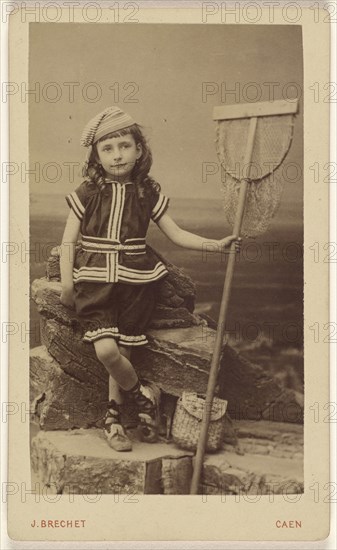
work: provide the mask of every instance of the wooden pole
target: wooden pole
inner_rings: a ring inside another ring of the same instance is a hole
[[[235,243],[232,243],[230,251],[226,273],[215,341],[214,350],[212,357],[207,388],[204,410],[201,425],[191,485],[190,494],[198,494],[199,484],[204,458],[211,412],[221,355],[225,325],[236,258],[235,257]],[[252,117],[250,120],[243,168],[247,168],[247,173],[244,179],[241,181],[238,204],[233,231],[233,234],[239,237],[241,230],[247,192],[249,182],[250,168],[257,122],[257,117]]]

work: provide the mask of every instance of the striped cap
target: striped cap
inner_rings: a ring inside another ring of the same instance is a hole
[[[81,140],[81,145],[88,147],[92,145],[106,135],[112,132],[117,131],[132,125],[135,123],[131,116],[121,110],[117,107],[113,106],[106,109],[89,121],[82,133]]]

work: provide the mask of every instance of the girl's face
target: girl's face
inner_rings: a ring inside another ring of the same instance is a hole
[[[97,143],[97,160],[102,166],[106,174],[116,180],[122,182],[127,182],[135,165],[137,160],[141,157],[142,152],[140,144],[136,144],[135,140],[131,134],[124,136],[110,138]]]

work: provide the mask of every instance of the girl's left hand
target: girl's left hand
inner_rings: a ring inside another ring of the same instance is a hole
[[[231,235],[227,237],[218,241],[220,248],[221,246],[221,251],[228,252],[231,247],[232,242],[235,241],[235,252],[238,253],[240,252],[242,243],[242,238],[240,237],[236,237],[235,235]]]

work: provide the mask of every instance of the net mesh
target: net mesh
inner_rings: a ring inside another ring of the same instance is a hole
[[[222,181],[223,187],[224,209],[229,224],[233,227],[237,207],[241,181],[247,177],[249,172],[249,182],[242,228],[242,235],[246,237],[254,237],[266,231],[280,204],[284,181],[282,175],[282,163],[290,147],[293,134],[293,115],[258,117],[251,162],[248,167],[244,165],[244,159],[250,119],[240,119],[219,121],[217,126],[216,145],[217,152],[224,171]]]

